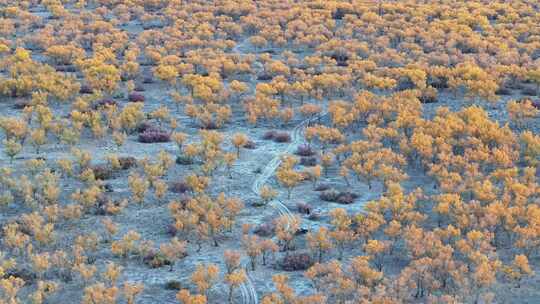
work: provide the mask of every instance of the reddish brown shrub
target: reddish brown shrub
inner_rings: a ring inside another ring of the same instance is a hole
[[[310,215],[312,212],[313,211],[311,206],[309,204],[302,202],[300,202],[296,204],[297,211],[302,214]]]
[[[169,142],[170,140],[170,135],[168,132],[161,130],[151,130],[140,133],[138,137],[138,141],[142,143],[158,143]]]
[[[170,191],[174,193],[185,193],[192,190],[190,186],[184,181],[176,181],[178,182],[173,182],[169,187]]]
[[[137,166],[137,161],[135,157],[127,156],[125,157],[119,157],[118,159],[122,170],[127,170],[133,167]]]
[[[348,192],[341,192],[339,196],[338,195],[337,203],[342,204],[350,204],[354,203],[354,200],[358,197],[356,194]]]
[[[263,138],[265,140],[273,140],[275,137],[277,133],[276,131],[272,130],[270,131],[268,131],[264,133]]]
[[[339,192],[337,190],[333,189],[329,189],[324,191],[319,194],[319,198],[324,201],[331,202],[337,202],[339,196]]]
[[[307,145],[302,145],[298,146],[295,152],[296,155],[304,157],[309,157],[314,155],[315,153],[311,147]]]
[[[175,237],[178,231],[178,230],[174,224],[171,224],[167,226],[167,234],[171,237]]]
[[[272,80],[272,76],[268,74],[262,74],[258,76],[257,79],[258,80],[263,81],[267,81]]]
[[[290,142],[291,140],[291,138],[289,134],[285,132],[277,132],[273,139],[275,143],[283,143]]]
[[[314,262],[312,258],[309,254],[305,253],[295,253],[284,257],[280,262],[281,268],[286,271],[297,271],[306,270],[310,267],[313,266]]]
[[[94,177],[99,180],[107,180],[112,178],[114,173],[114,171],[109,165],[105,164],[98,164],[100,165],[95,165],[91,167],[92,170],[94,174]]]
[[[252,140],[248,140],[244,146],[243,147],[243,148],[252,150],[255,149],[256,149],[256,144]]]
[[[255,228],[254,233],[262,237],[268,237],[273,235],[274,233],[274,228],[275,228],[273,223],[263,223]]]
[[[352,204],[357,197],[359,196],[355,194],[350,192],[345,191],[343,192],[338,192],[337,190],[333,189],[328,189],[330,190],[323,191],[319,196],[321,200],[329,202],[333,202],[341,204]]]
[[[137,93],[130,93],[128,97],[129,102],[144,102],[145,100],[145,99],[144,95]]]
[[[144,121],[140,123],[139,123],[136,128],[137,133],[143,133],[147,131],[154,131],[159,129],[153,124],[149,121]]]

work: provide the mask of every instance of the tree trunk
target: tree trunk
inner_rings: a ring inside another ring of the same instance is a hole
[[[230,304],[234,303],[232,301],[233,296],[232,298],[233,294],[233,287],[231,286],[229,288],[228,301]]]
[[[251,267],[252,271],[255,271],[256,265],[256,257],[250,257]]]

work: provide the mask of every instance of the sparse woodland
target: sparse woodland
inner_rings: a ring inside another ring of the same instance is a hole
[[[535,1],[309,0],[0,0],[0,304],[227,303],[258,304],[531,303],[539,299],[540,235],[540,4]]]

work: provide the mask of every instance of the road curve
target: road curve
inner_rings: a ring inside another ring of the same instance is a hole
[[[329,113],[325,111],[325,112],[311,118],[306,119],[295,126],[291,133],[291,141],[282,152],[277,154],[265,167],[255,180],[252,186],[252,191],[258,196],[262,187],[274,174],[281,163],[281,159],[283,155],[292,153],[295,148],[300,144],[303,138],[303,132],[306,126],[313,121],[321,119]],[[293,216],[293,215],[286,205],[279,200],[272,200],[269,204],[278,211],[280,215],[284,215],[288,217],[290,222]]]
[[[252,191],[258,196],[262,187],[274,174],[281,163],[281,159],[283,155],[292,153],[295,148],[300,144],[303,138],[303,131],[308,124],[316,120],[320,119],[329,113],[325,111],[325,112],[311,118],[304,120],[294,127],[291,133],[291,142],[286,146],[284,150],[279,153],[271,160],[268,163],[252,184]],[[246,282],[240,286],[243,302],[245,304],[258,304],[258,298],[257,293],[251,280],[249,274],[246,275]],[[289,223],[292,219],[293,215],[289,208],[279,200],[275,199],[268,204],[278,211],[280,215],[288,217]]]

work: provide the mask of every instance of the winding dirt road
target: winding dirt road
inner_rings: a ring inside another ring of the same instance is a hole
[[[261,188],[274,174],[281,163],[282,156],[286,154],[291,154],[296,147],[303,141],[303,132],[306,126],[313,121],[321,119],[329,113],[325,112],[303,121],[294,127],[291,136],[291,141],[282,152],[278,153],[265,167],[255,180],[252,186],[252,190],[255,194],[259,195]],[[293,216],[291,212],[285,204],[279,200],[275,199],[268,204],[274,208],[282,215],[286,215],[291,220]]]
[[[295,148],[302,142],[304,129],[309,123],[322,118],[329,113],[325,111],[317,116],[307,119],[295,126],[291,133],[291,142],[286,146],[284,150],[277,154],[265,167],[252,184],[252,190],[255,194],[259,195],[261,188],[275,173],[281,163],[281,160],[283,155],[292,153]],[[248,273],[246,282],[241,285],[241,290],[243,302],[245,304],[258,304],[258,296]],[[277,199],[275,199],[268,204],[276,209],[280,215],[285,216],[291,221],[293,217],[292,213],[284,203]]]

